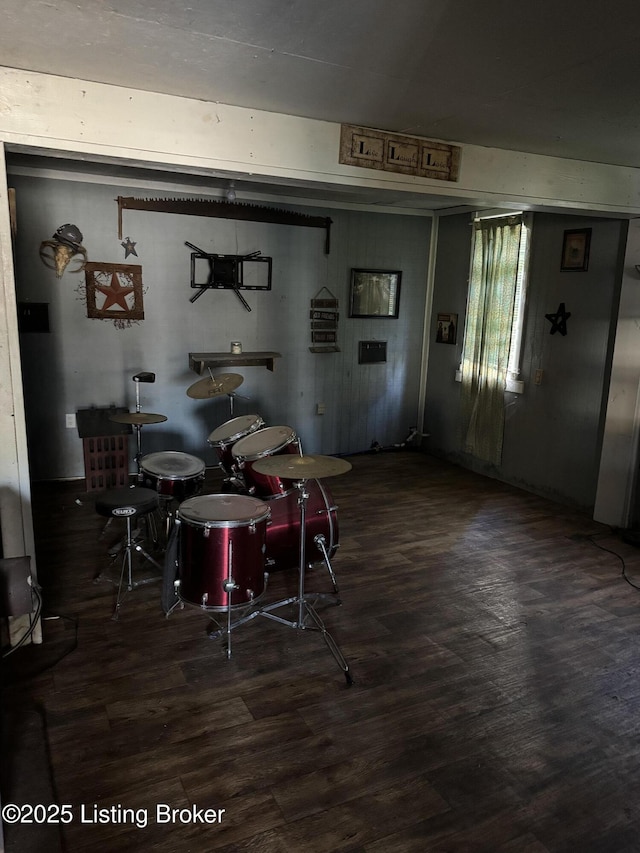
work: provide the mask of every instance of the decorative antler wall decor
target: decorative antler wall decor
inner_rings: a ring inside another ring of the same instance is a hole
[[[130,197],[118,197],[118,239],[122,239],[122,213],[123,209],[143,210],[176,214],[202,216],[308,227],[325,228],[325,253],[330,254],[330,228],[333,221],[327,217],[317,217],[281,209],[250,204],[225,201],[194,199],[142,199]]]
[[[78,273],[84,268],[87,260],[87,252],[82,244],[83,236],[79,229],[74,224],[66,224],[57,229],[51,240],[42,241],[39,250],[40,258],[47,267],[55,270],[57,278],[61,278],[71,259],[76,255],[83,256],[75,268],[68,271],[72,273]]]

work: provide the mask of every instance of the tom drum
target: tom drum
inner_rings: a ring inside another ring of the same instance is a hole
[[[208,443],[215,448],[218,456],[220,468],[230,477],[234,472],[233,465],[232,447],[238,441],[261,429],[264,425],[264,421],[258,414],[249,414],[234,418],[224,423],[212,431],[208,438]]]
[[[177,593],[180,599],[208,610],[221,611],[249,605],[265,592],[265,556],[267,523],[271,513],[270,508],[265,502],[248,496],[231,494],[213,494],[194,497],[184,502],[178,509],[178,570]],[[224,585],[230,576],[237,586],[231,593],[230,603]]]
[[[301,454],[300,442],[294,430],[288,426],[271,426],[263,429],[238,441],[232,448],[232,454],[239,470],[244,478],[247,489],[253,494],[265,498],[280,494],[284,494],[292,488],[294,482],[272,475],[268,475],[255,471],[252,464],[257,460],[281,454]]]

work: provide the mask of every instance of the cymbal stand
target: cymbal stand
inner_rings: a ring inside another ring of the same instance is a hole
[[[140,382],[155,382],[155,374],[148,372],[142,372],[132,377],[135,384],[136,394],[136,404],[135,413],[141,413],[140,392]],[[137,476],[138,482],[142,482],[143,478],[140,462],[142,458],[141,445],[141,434],[142,424],[134,424],[136,435],[136,441],[137,451],[134,459],[137,469]]]
[[[230,392],[226,395],[229,397],[230,413],[231,417],[235,416],[234,415],[234,404],[236,397],[244,400],[250,400],[251,398],[246,396],[240,395],[235,392]]]
[[[309,496],[306,486],[306,480],[298,480],[293,484],[299,491],[298,503],[300,510],[299,569],[298,594],[254,611],[232,623],[230,617],[230,608],[228,608],[228,621],[226,631],[220,630],[210,634],[210,638],[217,638],[226,633],[229,641],[227,656],[230,657],[230,637],[232,629],[258,616],[262,616],[297,630],[316,630],[320,632],[329,650],[343,672],[348,686],[353,684],[349,665],[337,644],[326,628],[310,599],[315,602],[320,596],[319,594],[305,594],[306,542],[305,528],[306,524],[306,507]],[[297,618],[293,620],[285,619],[271,612],[290,605],[297,605]],[[234,586],[225,587],[229,595]],[[233,579],[229,577],[227,581],[233,585]],[[314,625],[307,624],[309,618]]]
[[[142,457],[141,446],[141,436],[142,424],[133,424],[136,435],[136,444],[137,450],[134,459],[137,469],[137,479],[140,484],[143,480],[143,476],[141,468],[141,461]]]

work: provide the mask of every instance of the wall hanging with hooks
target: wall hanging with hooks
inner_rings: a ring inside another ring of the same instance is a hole
[[[308,349],[314,353],[324,353],[339,352],[340,348],[337,344],[337,338],[339,314],[338,309],[338,300],[332,292],[326,287],[322,287],[311,300],[310,317],[311,338],[312,344]]]

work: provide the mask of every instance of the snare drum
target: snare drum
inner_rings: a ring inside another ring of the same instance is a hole
[[[249,414],[234,418],[224,423],[212,431],[208,438],[208,443],[216,449],[220,467],[228,476],[234,473],[233,464],[232,447],[239,440],[261,429],[265,425],[263,420],[258,414]]]
[[[288,426],[272,426],[263,429],[238,441],[232,448],[232,455],[244,477],[247,488],[251,493],[263,497],[269,497],[288,492],[293,486],[293,481],[270,475],[262,474],[254,470],[253,463],[260,459],[282,454],[301,454],[300,442],[294,430]]]
[[[270,516],[270,507],[264,502],[248,496],[229,494],[213,494],[194,497],[184,502],[178,509],[178,579],[176,586],[178,597],[185,602],[196,605],[206,610],[221,611],[249,605],[265,592],[265,549],[267,520]],[[230,606],[224,584],[230,576],[238,587],[232,591]]]
[[[267,527],[266,544],[267,561],[278,569],[299,567],[300,529],[300,508],[298,504],[299,489],[295,488],[284,495],[279,495],[264,501],[271,508],[271,519]],[[320,534],[324,535],[325,547],[330,560],[339,546],[339,532],[337,514],[337,507],[327,486],[317,479],[310,479],[304,484],[309,496],[306,507],[305,524],[305,555],[307,567],[323,560],[323,553],[314,540]]]
[[[177,451],[150,453],[140,460],[140,468],[143,479],[143,486],[156,490],[160,496],[174,499],[180,502],[200,492],[205,478],[205,465],[204,461],[192,455]]]

